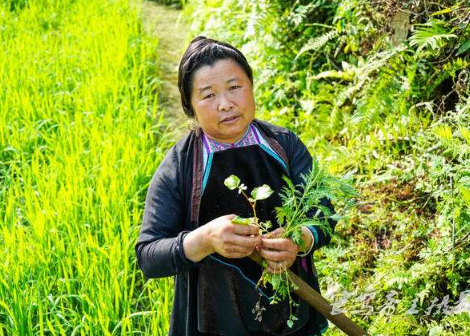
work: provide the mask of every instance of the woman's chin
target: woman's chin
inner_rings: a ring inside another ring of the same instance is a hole
[[[241,129],[236,129],[226,130],[223,132],[221,132],[215,136],[210,136],[212,135],[208,134],[211,138],[219,142],[228,143],[234,143],[240,140],[244,135],[247,129],[243,129],[239,128]]]

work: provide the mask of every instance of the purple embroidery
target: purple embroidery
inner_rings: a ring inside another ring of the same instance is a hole
[[[207,138],[204,134],[203,136],[203,141],[205,148],[208,153],[210,152],[210,150]]]
[[[257,143],[260,143],[260,139],[259,139],[256,129],[251,125],[253,124],[250,124],[250,128],[253,133],[254,133]]]
[[[203,134],[204,144],[207,154],[228,149],[233,148],[245,147],[246,146],[258,144],[260,143],[258,136],[254,127],[250,123],[250,126],[247,131],[243,138],[238,141],[234,143],[224,143],[216,141]]]

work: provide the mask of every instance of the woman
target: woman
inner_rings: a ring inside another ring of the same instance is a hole
[[[310,262],[312,251],[328,243],[331,238],[315,226],[303,228],[303,238],[306,248],[304,252],[289,239],[278,238],[283,229],[276,229],[271,238],[260,236],[257,227],[232,224],[234,216],[253,217],[250,206],[243,196],[226,188],[223,182],[231,174],[237,175],[249,190],[266,183],[276,192],[270,198],[257,203],[257,214],[260,219],[276,223],[273,209],[281,204],[278,193],[284,185],[283,176],[288,176],[296,185],[301,183],[300,175],[308,172],[312,162],[310,154],[296,135],[286,129],[254,119],[255,111],[252,70],[241,52],[229,44],[199,36],[191,42],[180,63],[178,84],[184,113],[196,120],[199,126],[170,149],[151,181],[147,196],[143,221],[136,249],[139,264],[145,275],[151,278],[176,276],[174,302],[169,335],[320,335],[327,326],[326,319],[298,298],[295,314],[298,319],[290,329],[286,324],[289,314],[288,302],[270,305],[268,299],[271,294],[269,288],[263,291],[256,287],[262,268],[248,258],[256,249],[266,261],[270,272],[277,273],[287,266],[319,291],[318,280]],[[255,320],[256,314],[262,311],[262,321]],[[266,310],[253,310],[257,303]]]

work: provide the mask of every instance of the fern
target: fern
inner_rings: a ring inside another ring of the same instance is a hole
[[[395,109],[394,104],[397,96],[399,96],[399,92],[401,86],[399,80],[390,69],[385,68],[380,73],[375,80],[371,80],[363,89],[360,93],[360,97],[356,103],[356,111],[353,116],[351,121],[356,124],[357,124],[363,129],[368,129],[380,120],[382,115],[386,115],[390,111]]]
[[[429,21],[423,24],[416,24],[417,28],[413,34],[410,39],[410,45],[417,47],[416,53],[418,54],[422,52],[421,51],[429,49],[433,50],[437,50],[446,46],[447,40],[458,37],[456,35],[449,32],[443,27],[445,23],[441,20],[434,19],[430,19]]]
[[[320,36],[313,38],[310,39],[300,50],[296,55],[296,59],[306,52],[310,51],[314,51],[318,50],[324,46],[331,40],[338,36],[338,34],[336,30],[332,30]]]
[[[266,33],[264,27],[269,27],[269,21],[273,19],[269,14],[263,3],[259,3],[255,2],[252,6],[249,18],[246,23],[246,29],[243,38],[248,39],[252,38],[258,35],[264,35],[261,33]]]

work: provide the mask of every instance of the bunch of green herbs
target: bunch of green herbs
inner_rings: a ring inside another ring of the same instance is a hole
[[[329,200],[335,203],[339,202],[343,203],[343,209],[346,210],[354,204],[354,197],[358,195],[351,183],[348,175],[341,178],[335,177],[322,168],[317,159],[314,158],[310,172],[300,176],[303,182],[299,185],[295,185],[288,177],[283,177],[286,184],[279,194],[283,205],[275,208],[277,225],[284,230],[279,238],[291,239],[302,250],[306,249],[302,233],[302,226],[316,226],[326,234],[333,234],[329,222],[330,220],[336,221],[344,217],[334,212],[331,208],[327,206],[325,200]],[[257,285],[266,288],[270,284],[274,293],[269,300],[272,305],[285,300],[289,301],[290,314],[287,324],[291,328],[297,319],[292,310],[298,305],[293,298],[291,293],[297,288],[289,276],[289,270],[284,266],[282,273],[269,273],[267,263],[263,261],[263,272]],[[260,233],[270,235],[269,231],[272,227],[271,221],[261,222],[256,213],[256,202],[270,197],[274,192],[267,184],[253,189],[250,198],[245,192],[247,188],[236,175],[231,175],[223,183],[231,190],[237,189],[239,194],[243,194],[252,207],[254,216],[250,218],[244,218],[236,217],[233,223],[246,225],[250,224],[257,225],[260,229]],[[257,319],[260,320],[261,307],[257,303]]]

